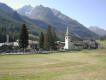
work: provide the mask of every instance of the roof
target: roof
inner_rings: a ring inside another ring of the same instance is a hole
[[[36,41],[29,40],[29,44],[40,44],[38,43],[40,42]]]

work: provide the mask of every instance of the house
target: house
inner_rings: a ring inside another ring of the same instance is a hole
[[[35,49],[39,48],[39,42],[37,41],[29,40],[28,50],[29,49]]]
[[[98,48],[98,43],[94,40],[90,40],[76,41],[72,41],[71,34],[69,32],[68,26],[66,32],[65,37],[65,42],[61,42],[59,41],[57,42],[58,46],[58,49],[70,50],[74,50],[87,49],[93,49],[91,48],[95,49],[93,48]]]
[[[11,42],[7,41],[9,42],[6,41],[5,43],[0,43],[0,47],[5,46],[3,45],[12,46],[15,50],[15,48],[19,47],[18,40],[15,42]],[[37,41],[29,40],[28,50],[29,49],[35,49],[39,48],[39,42]],[[8,38],[8,40],[9,40],[9,39]]]

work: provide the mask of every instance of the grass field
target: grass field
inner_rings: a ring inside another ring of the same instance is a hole
[[[95,50],[87,50],[77,51],[61,53],[44,54],[28,55],[0,55],[0,80],[106,80],[106,49],[99,49]],[[104,43],[105,45],[105,42]]]

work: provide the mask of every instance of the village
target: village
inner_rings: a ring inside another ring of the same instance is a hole
[[[106,80],[106,15],[106,0],[0,0],[0,80]]]
[[[100,47],[100,44],[98,43],[94,40],[90,40],[76,41],[72,41],[71,36],[71,34],[69,32],[69,28],[67,27],[66,33],[64,37],[65,38],[65,42],[58,41],[54,42],[58,45],[56,45],[57,50],[49,50],[49,52],[52,51],[70,51],[75,50],[90,49],[96,49]],[[0,52],[3,53],[14,53],[12,54],[16,53],[20,52],[19,53],[23,51],[19,49],[19,41],[18,40],[15,42],[9,42],[9,35],[7,35],[7,41],[4,43],[0,43]],[[29,40],[28,39],[28,44],[27,51],[25,52],[29,52],[32,53],[30,52],[36,53],[40,51],[41,52],[42,50],[42,54],[44,50],[45,52],[45,50],[40,49],[39,45],[39,41]],[[6,52],[6,47],[8,49]],[[4,50],[3,52],[3,48],[5,48]]]

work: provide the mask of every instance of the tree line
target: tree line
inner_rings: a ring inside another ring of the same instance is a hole
[[[56,50],[57,49],[56,46],[57,44],[56,43],[57,37],[55,32],[55,28],[50,26],[49,24],[48,27],[48,28],[45,34],[42,32],[40,33],[39,40],[39,47],[40,49],[49,50]]]
[[[39,49],[44,50],[56,50],[57,49],[56,45],[57,47],[56,41],[57,39],[54,27],[52,27],[49,25],[48,24],[48,28],[45,33],[41,32],[39,38]],[[21,28],[21,30],[19,36],[19,47],[23,49],[24,52],[25,50],[28,46],[28,42],[29,38],[27,28],[25,24],[23,24]]]
[[[106,40],[106,34],[105,36],[103,36],[99,39],[102,40]]]
[[[18,30],[17,27],[16,29],[14,25],[2,24],[4,25],[0,24],[0,43],[5,43],[7,39],[6,36],[9,35],[9,42],[11,42],[16,41],[19,37],[19,32],[20,28],[19,27],[20,25],[18,26]]]
[[[55,31],[55,28],[53,27],[50,26],[52,25],[48,25],[48,30],[47,28],[46,32],[41,32],[39,36],[39,49],[44,50],[56,50],[57,49],[56,45],[57,46],[56,42],[57,38]],[[29,41],[29,36],[27,28],[28,27],[24,24],[22,24],[21,27],[19,34],[18,40],[19,38],[18,45],[19,43],[19,48],[23,50],[23,52],[24,52],[26,48],[27,48],[29,44],[28,39]],[[4,28],[1,28],[0,31],[1,32],[0,37],[0,41],[6,42],[6,35],[8,31]],[[9,34],[10,38],[10,39],[15,36],[12,35],[10,36]],[[11,40],[11,41],[15,41],[13,40]]]

